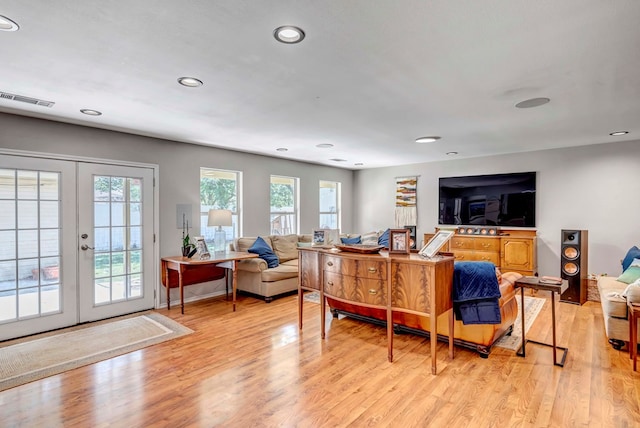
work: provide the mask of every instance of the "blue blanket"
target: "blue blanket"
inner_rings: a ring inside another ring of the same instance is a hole
[[[457,319],[461,319],[464,324],[499,324],[501,320],[499,304],[500,292],[495,270],[495,264],[488,262],[455,262],[454,267],[453,294],[454,309]]]

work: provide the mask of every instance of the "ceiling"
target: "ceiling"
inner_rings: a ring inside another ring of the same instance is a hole
[[[51,108],[0,98],[0,111],[74,124],[353,169],[380,167],[452,159],[445,153],[458,151],[457,158],[634,140],[640,136],[640,0],[508,0],[448,1],[424,0],[230,0],[178,2],[174,0],[97,1],[2,0],[0,14],[20,24],[17,32],[0,31],[0,92],[55,102]],[[300,44],[285,45],[274,40],[273,29],[282,25],[299,25],[307,35]],[[514,104],[536,97],[550,97],[550,103],[535,108],[519,109]],[[176,83],[180,76],[193,76],[205,82],[200,88],[188,88]],[[433,135],[442,137],[436,143],[416,144],[415,138]],[[98,109],[103,115],[95,117],[80,114],[81,109]],[[621,129],[630,133],[615,137],[608,134]],[[328,142],[332,148],[315,147]]]

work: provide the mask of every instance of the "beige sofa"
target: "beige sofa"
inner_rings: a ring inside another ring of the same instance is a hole
[[[634,300],[631,296],[621,297],[628,284],[617,281],[616,277],[602,276],[597,280],[597,284],[600,295],[606,334],[609,339],[609,343],[617,350],[621,349],[630,338],[627,302],[627,298]],[[640,342],[640,329],[637,336]]]
[[[239,262],[237,275],[238,285],[238,290],[262,297],[268,303],[276,296],[291,292],[297,291],[298,281],[298,243],[306,243],[302,245],[311,245],[312,235],[269,235],[262,237],[273,250],[279,259],[279,266],[268,269],[267,262],[260,258],[249,259]],[[232,251],[246,252],[256,241],[257,237],[241,237],[234,240],[230,247]]]

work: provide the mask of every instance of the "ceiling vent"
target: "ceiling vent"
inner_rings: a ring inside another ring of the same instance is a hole
[[[52,107],[55,103],[51,101],[46,101],[19,95],[9,94],[11,93],[0,92],[0,98],[5,99],[23,102],[35,105],[47,107]]]

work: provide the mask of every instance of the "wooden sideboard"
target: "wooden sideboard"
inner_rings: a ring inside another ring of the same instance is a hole
[[[537,239],[535,230],[500,229],[497,236],[477,235],[463,235],[456,233],[441,251],[453,252],[456,261],[486,261],[494,263],[503,272],[514,271],[526,276],[537,275]],[[423,235],[425,244],[434,234],[427,234]]]
[[[390,255],[386,252],[371,254],[364,254],[307,248],[299,248],[299,328],[302,330],[303,290],[314,290],[320,292],[321,338],[325,337],[326,297],[362,308],[386,312],[386,320],[389,362],[393,360],[393,314],[405,313],[421,316],[430,316],[431,331],[437,331],[437,316],[452,308],[453,258],[440,256],[432,259],[425,259],[416,254],[404,255]],[[430,340],[432,363],[432,373],[437,374],[436,357],[437,334],[432,334]],[[453,358],[453,336],[454,326],[453,311],[449,313],[449,357]]]

